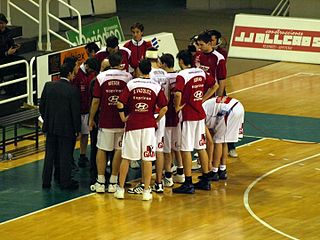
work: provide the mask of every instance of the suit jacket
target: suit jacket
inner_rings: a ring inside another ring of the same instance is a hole
[[[47,82],[43,90],[41,97],[39,109],[42,117],[44,121],[43,126],[43,132],[60,136],[73,137],[80,132],[81,128],[80,103],[80,95],[78,89],[65,79],[62,78],[58,81]]]

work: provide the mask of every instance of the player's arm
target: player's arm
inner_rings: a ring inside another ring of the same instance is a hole
[[[124,109],[124,104],[122,102],[118,101],[117,104],[117,106],[119,114],[120,117],[122,122],[126,122],[128,120],[128,116],[125,116]]]
[[[218,81],[220,82],[219,83],[218,87],[219,85],[217,92],[217,96],[222,96],[224,95],[224,91],[226,87],[226,79],[222,79]]]
[[[168,108],[169,107],[165,106],[161,108],[159,112],[159,114],[156,119],[157,122],[159,122],[161,118],[165,115],[168,109]]]
[[[178,91],[176,93],[175,91],[174,98],[175,108],[176,112],[179,112],[185,105],[186,104],[181,105],[182,95],[182,93]]]
[[[97,126],[95,122],[94,123],[94,118],[99,107],[100,103],[100,98],[93,98],[91,105],[89,117],[89,129],[91,132],[93,128]]]
[[[210,98],[217,90],[219,88],[219,84],[215,83],[215,85],[207,90],[207,91],[203,97],[202,102],[204,102]]]

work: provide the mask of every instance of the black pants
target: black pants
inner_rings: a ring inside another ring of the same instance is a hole
[[[98,128],[94,128],[91,132],[90,130],[90,183],[93,184],[96,182],[97,174],[97,167],[96,162],[97,148],[96,146],[97,142]]]
[[[228,147],[228,151],[233,150],[236,148],[235,145],[235,143],[227,143]]]
[[[42,177],[44,185],[50,185],[51,181],[53,169],[55,166],[56,176],[60,178],[56,180],[59,180],[61,187],[68,187],[71,183],[71,160],[73,156],[73,149],[75,138],[73,137],[67,137],[50,134],[47,134],[46,141],[45,159],[44,160],[43,175]]]

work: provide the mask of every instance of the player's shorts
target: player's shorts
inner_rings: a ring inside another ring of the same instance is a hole
[[[203,119],[204,120],[194,121],[183,121],[182,123],[181,144],[181,151],[193,151],[194,149],[198,150],[202,149],[206,149],[205,125],[205,120]]]
[[[106,129],[108,128],[99,128],[98,132],[97,141],[97,148],[106,151],[121,150],[122,146],[122,140],[124,132],[124,129],[120,128]]]
[[[171,150],[178,151],[180,151],[181,145],[181,125],[180,123],[175,127],[166,127],[165,130],[164,144],[164,148],[163,152],[166,153],[171,153]]]
[[[238,139],[243,137],[243,133],[244,113],[244,109],[241,103],[239,101],[236,106],[235,106],[227,117],[226,119],[223,117],[217,121],[214,129],[213,130],[214,133],[213,140],[216,143],[220,143],[237,142],[240,140]]]
[[[125,132],[123,137],[122,154],[122,158],[130,160],[137,160],[152,161],[156,160],[156,139],[155,128],[143,128],[145,129],[141,129],[129,131]]]
[[[81,114],[81,134],[89,134],[89,114]]]
[[[157,143],[156,151],[159,152],[163,152],[164,150],[164,146],[165,138],[164,140],[165,132],[165,124],[166,120],[164,115],[158,123],[158,127],[156,131],[156,145]]]

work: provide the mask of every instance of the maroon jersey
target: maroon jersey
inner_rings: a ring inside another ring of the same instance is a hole
[[[125,67],[122,69],[126,69],[124,70],[129,71],[129,60],[131,55],[131,51],[127,48],[123,47],[119,47],[119,50],[122,56],[122,60],[121,64]],[[98,59],[100,66],[103,60],[108,58],[110,54],[106,49],[98,51],[95,55],[95,59],[96,57],[97,61]]]
[[[218,80],[226,79],[227,72],[226,69],[226,64],[225,59],[222,54],[215,50],[209,53],[204,53],[202,52],[196,60],[195,66],[202,68],[207,74],[211,75],[214,79],[220,81]]]
[[[94,72],[89,74],[86,71],[84,63],[80,66],[80,67],[72,82],[79,90],[80,92],[80,106],[81,114],[85,114],[89,113],[91,100],[90,95],[90,83],[93,78],[95,78],[96,74]]]
[[[123,70],[109,69],[109,70],[102,72],[98,75],[94,86],[93,97],[96,98],[100,98],[100,109],[99,128],[123,128],[124,124],[121,120],[116,106],[119,96],[127,84],[130,79],[132,78],[131,75]]]
[[[228,53],[226,49],[219,46],[216,50],[217,51],[222,54],[225,59],[225,63],[226,61],[227,63]]]
[[[126,123],[125,131],[137,130],[147,128],[156,128],[157,124],[154,115],[155,109],[157,105],[160,109],[167,105],[167,100],[163,91],[160,85],[152,80],[148,79],[136,78],[129,82],[125,88],[120,96],[119,101],[123,103],[128,111],[129,115],[128,119]]]
[[[176,79],[176,91],[182,92],[182,100],[181,105],[186,104],[182,110],[183,121],[196,121],[204,119],[206,115],[202,106],[202,99],[204,94],[205,86],[207,86],[210,88],[214,85],[214,81],[212,77],[206,74],[202,69],[196,68],[183,69],[185,70],[180,71]]]
[[[168,109],[166,113],[166,127],[175,127],[177,126],[179,122],[179,118],[178,115],[175,110],[174,100],[174,96],[176,84],[176,78],[178,74],[177,72],[170,72],[172,73],[167,73],[166,75],[169,87],[169,94],[168,101],[169,101],[168,105]]]
[[[140,61],[145,58],[145,54],[147,49],[151,48],[152,46],[151,42],[147,41],[146,41],[142,39],[139,42],[132,40],[129,41],[124,44],[124,47],[129,49],[131,52],[131,56],[129,60],[130,66],[134,69],[138,68]]]

